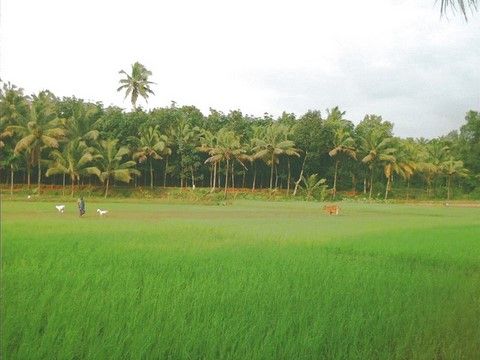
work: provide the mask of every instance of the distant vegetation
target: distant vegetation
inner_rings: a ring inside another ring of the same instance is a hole
[[[379,115],[369,114],[355,126],[337,106],[323,112],[311,110],[301,116],[285,112],[277,119],[266,113],[263,117],[254,117],[235,110],[225,113],[212,109],[207,116],[193,106],[178,107],[174,102],[168,107],[146,111],[136,105],[139,99],[154,95],[151,89],[150,72],[142,64],[134,63],[130,74],[123,70],[118,90],[130,97],[133,110],[127,111],[115,106],[104,107],[101,102],[93,103],[73,97],[59,98],[47,90],[27,97],[22,89],[5,82],[0,93],[0,181],[13,190],[16,183],[30,188],[34,182],[39,193],[43,184],[54,184],[69,188],[73,196],[77,185],[103,186],[105,197],[114,184],[123,183],[133,187],[208,187],[213,192],[221,189],[225,194],[232,188],[282,190],[289,196],[311,184],[306,179],[326,179],[320,188],[334,198],[346,193],[371,198],[411,198],[413,194],[426,198],[449,198],[460,195],[480,198],[480,115],[478,111],[468,111],[461,129],[434,139],[393,137],[393,125]],[[417,114],[420,127],[422,114]]]

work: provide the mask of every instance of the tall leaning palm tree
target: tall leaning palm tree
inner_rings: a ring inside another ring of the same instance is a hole
[[[141,163],[148,160],[149,161],[150,179],[150,188],[153,189],[154,181],[153,160],[158,160],[162,159],[161,154],[164,152],[166,145],[164,140],[161,136],[158,125],[152,128],[151,126],[140,131],[139,137],[136,141],[137,147],[134,151],[132,156],[133,160],[137,160]]]
[[[295,148],[295,143],[292,141],[286,138],[287,131],[285,126],[277,123],[273,123],[267,128],[263,137],[257,141],[257,146],[253,149],[255,150],[254,159],[262,159],[265,163],[271,167],[270,182],[270,191],[273,187],[273,175],[275,166],[279,163],[279,159],[281,155],[294,156],[300,157],[300,153],[299,149]]]
[[[140,174],[139,170],[134,169],[135,161],[125,159],[125,156],[129,154],[130,150],[126,147],[118,145],[118,139],[111,139],[107,140],[101,140],[95,150],[95,155],[97,155],[96,165],[95,167],[99,170],[90,170],[97,175],[101,182],[106,184],[105,191],[105,199],[108,195],[109,185],[111,178],[122,182],[129,183],[131,180],[133,174]]]
[[[396,158],[395,154],[397,150],[396,148],[386,148],[381,151],[378,155],[378,161],[382,164],[385,177],[387,181],[386,186],[384,199],[387,200],[389,191],[391,190],[391,183],[394,171],[395,172],[403,175],[402,170],[403,170],[399,165]]]
[[[338,168],[342,154],[343,155],[356,159],[355,143],[352,137],[346,132],[344,128],[337,128],[334,134],[334,141],[333,148],[330,150],[329,155],[335,158],[334,185],[333,183],[333,197],[336,196]]]
[[[120,82],[121,86],[116,90],[119,91],[125,90],[125,98],[127,98],[130,94],[132,106],[134,111],[136,110],[136,103],[139,96],[143,97],[146,102],[150,94],[154,96],[154,92],[151,90],[150,85],[155,84],[147,79],[152,75],[152,72],[146,69],[145,66],[138,62],[135,62],[132,66],[131,73],[129,74],[123,70],[119,71],[119,74],[125,75],[125,78],[121,79]]]
[[[41,154],[43,149],[48,148],[58,148],[59,144],[58,140],[64,136],[65,132],[60,122],[57,117],[53,95],[47,91],[41,91],[38,96],[34,96],[32,102],[28,120],[23,123],[8,127],[21,137],[15,147],[15,153],[30,152],[38,167],[38,190],[40,193],[42,171],[41,170]]]

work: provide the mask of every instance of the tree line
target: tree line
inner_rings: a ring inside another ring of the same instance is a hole
[[[4,82],[0,92],[0,181],[4,184],[25,184],[30,188],[35,181],[39,192],[43,183],[70,186],[72,196],[77,185],[104,185],[106,197],[113,184],[123,183],[142,187],[209,187],[213,191],[227,191],[231,188],[280,189],[290,195],[295,193],[300,183],[307,187],[327,183],[333,198],[345,193],[362,194],[367,198],[411,197],[411,189],[421,190],[425,198],[440,197],[452,198],[452,190],[475,194],[480,193],[480,113],[472,110],[466,113],[465,122],[459,130],[434,139],[395,137],[393,133],[393,124],[379,115],[369,114],[355,126],[337,106],[324,111],[311,110],[300,116],[285,112],[276,118],[266,113],[261,117],[248,116],[237,109],[226,113],[211,108],[207,116],[194,106],[178,106],[173,101],[170,106],[147,111],[136,105],[138,97],[153,95],[145,68],[136,62],[119,89],[131,96],[133,111],[127,111],[115,106],[106,107],[100,102],[90,102],[74,97],[59,98],[47,90],[27,97],[22,89]]]

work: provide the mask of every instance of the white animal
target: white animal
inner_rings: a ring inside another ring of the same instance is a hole
[[[27,197],[29,201],[31,199],[31,195],[29,195]]]
[[[97,214],[98,212],[100,216],[103,216],[108,214],[108,210],[105,210],[97,209]]]
[[[65,205],[57,205],[55,206],[58,211],[63,214],[65,209]]]

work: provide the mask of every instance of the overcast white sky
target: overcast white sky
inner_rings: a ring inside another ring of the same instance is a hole
[[[150,99],[147,107],[166,106],[174,99],[179,105],[195,105],[207,114],[210,107],[227,112],[232,109],[259,116],[266,112],[278,116],[283,110],[301,115],[309,109],[325,110],[336,105],[347,112],[346,117],[357,124],[367,112],[378,114],[395,123],[395,134],[403,136],[437,136],[461,127],[466,110],[480,108],[480,13],[473,14],[467,23],[459,14],[441,18],[435,0],[414,0],[272,1],[184,0],[167,1],[33,0],[0,0],[0,78],[22,86],[28,94],[47,88],[59,96],[70,95],[129,108],[130,104],[117,91],[120,68],[129,71],[132,63],[138,60],[153,72],[155,96]]]

